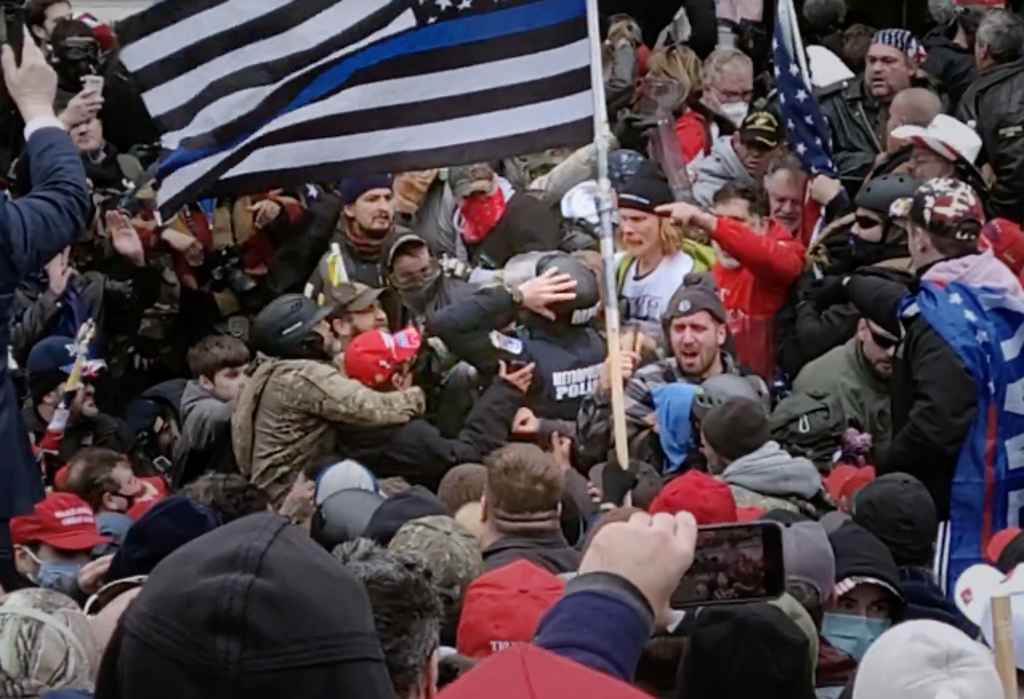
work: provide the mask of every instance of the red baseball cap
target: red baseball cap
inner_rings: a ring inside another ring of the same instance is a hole
[[[843,464],[834,468],[830,474],[824,480],[824,486],[826,490],[836,503],[841,511],[847,514],[851,513],[850,503],[854,495],[862,488],[876,479],[876,469],[872,466],[858,467],[847,464]]]
[[[525,560],[519,560],[484,574],[471,583],[467,589],[457,632],[457,649],[460,654],[475,659],[485,658],[516,644],[529,644],[542,617],[564,593],[564,582],[552,573]]]
[[[649,507],[649,514],[665,513],[673,514],[686,510],[693,515],[698,525],[733,523],[738,522],[738,513],[734,497],[729,486],[725,483],[701,471],[691,470],[668,483],[658,494]]]
[[[371,388],[377,388],[389,380],[400,366],[416,357],[421,345],[421,335],[416,328],[410,327],[393,334],[378,329],[360,334],[346,347],[344,355],[344,366],[347,376]]]
[[[1004,549],[1015,539],[1021,534],[1022,530],[1019,528],[1007,528],[998,532],[991,537],[985,549],[985,557],[988,562],[994,565],[997,563]]]
[[[36,543],[43,543],[62,551],[87,551],[103,544],[110,543],[110,538],[100,535],[97,527],[94,514],[88,504],[74,494],[56,492],[47,495],[45,499],[35,505],[34,514],[10,519],[10,530],[13,543],[21,545]]]
[[[485,660],[464,676],[440,692],[439,699],[477,699],[482,696],[491,699],[592,699],[596,697],[603,699],[649,699],[648,695],[636,688],[610,676],[532,645],[521,645]]]
[[[996,258],[1003,262],[1014,274],[1019,275],[1024,271],[1024,234],[1020,225],[1003,218],[993,218],[983,227],[981,239],[982,246],[991,249]]]

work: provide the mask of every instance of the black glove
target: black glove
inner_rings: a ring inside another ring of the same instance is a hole
[[[629,470],[624,470],[619,466],[617,458],[613,456],[612,460],[606,465],[602,472],[602,503],[612,503],[617,507],[622,506],[626,496],[638,483],[638,473],[641,462],[631,460]]]
[[[823,311],[835,305],[846,303],[848,299],[845,285],[846,277],[836,276],[830,276],[816,281],[813,285],[815,290],[814,297],[814,301],[815,305],[819,310]]]
[[[619,119],[614,128],[614,134],[621,148],[635,150],[642,153],[647,151],[648,137],[648,131],[658,125],[655,117],[629,113]]]

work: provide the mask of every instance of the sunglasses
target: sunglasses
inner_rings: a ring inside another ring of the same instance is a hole
[[[857,216],[855,219],[855,223],[857,227],[863,230],[871,229],[882,225],[881,220],[866,216]]]
[[[872,341],[880,348],[884,350],[887,350],[892,348],[899,344],[899,339],[884,335],[871,330]]]

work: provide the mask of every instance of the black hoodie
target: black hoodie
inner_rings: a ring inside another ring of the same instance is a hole
[[[393,699],[394,694],[376,633],[369,598],[360,583],[310,538],[279,515],[253,514],[220,528],[184,546],[159,564],[122,618],[105,653],[97,680],[95,699],[223,699],[227,697],[273,697],[277,699],[332,699],[343,696],[364,699]]]
[[[898,603],[893,612],[894,620],[902,618],[902,607],[904,599],[897,566],[888,548],[875,536],[862,527],[850,521],[828,536],[835,555],[836,584],[851,578],[867,578],[880,583],[892,592]]]

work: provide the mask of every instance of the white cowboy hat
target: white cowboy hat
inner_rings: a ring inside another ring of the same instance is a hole
[[[973,166],[982,148],[982,139],[970,126],[948,115],[940,114],[935,116],[927,127],[913,126],[901,126],[892,131],[893,138],[907,141],[930,150],[951,162],[964,161]]]

